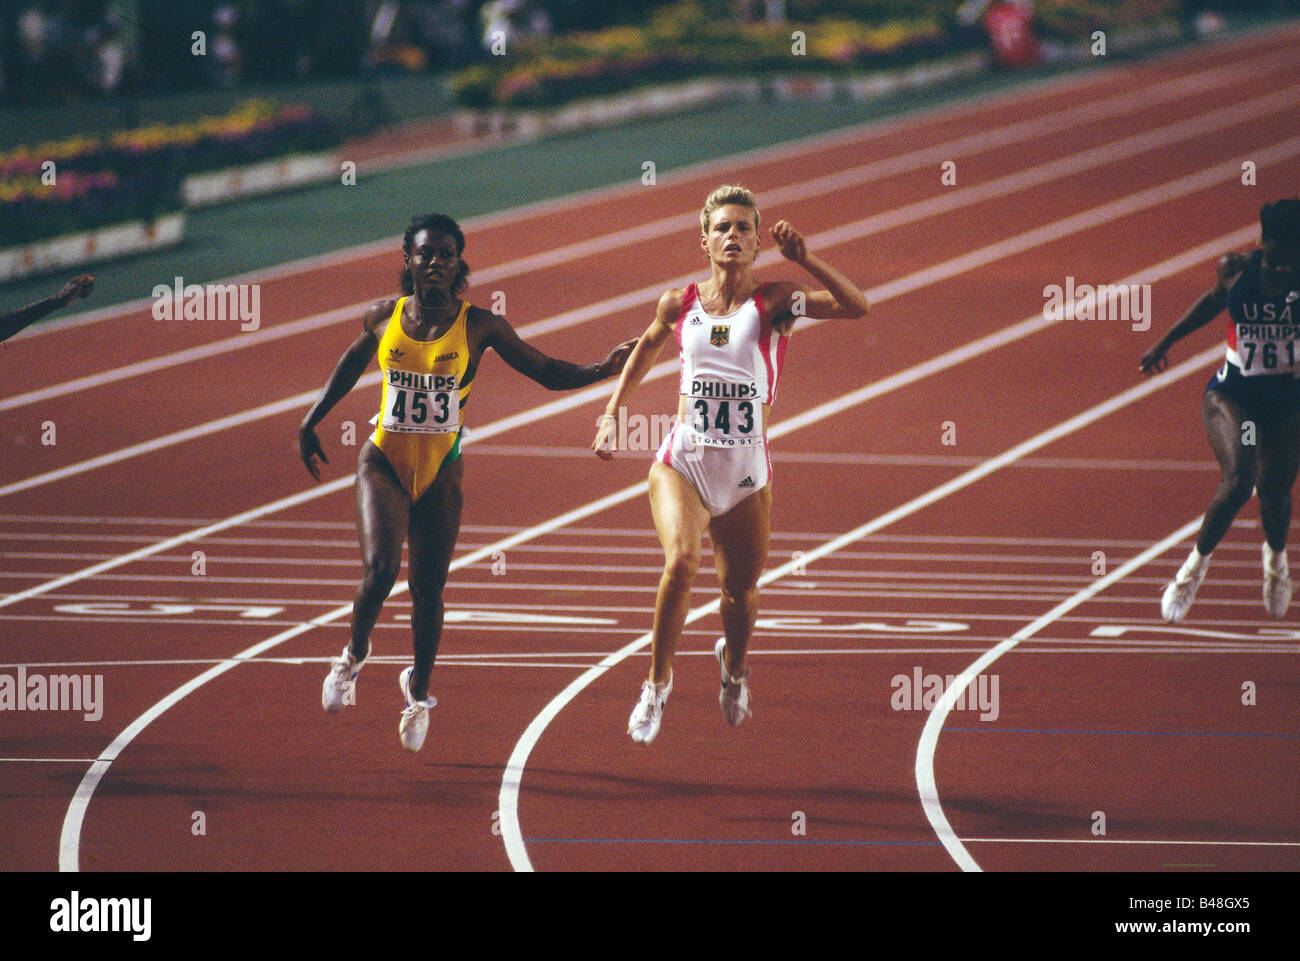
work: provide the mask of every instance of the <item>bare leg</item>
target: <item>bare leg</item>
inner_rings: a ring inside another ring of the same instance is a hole
[[[358,459],[356,490],[356,519],[362,554],[363,578],[354,595],[351,648],[354,657],[361,661],[369,652],[371,631],[400,571],[402,550],[410,509],[409,497],[384,456],[372,442],[367,442]]]
[[[442,466],[436,481],[423,493],[411,512],[409,531],[409,583],[413,606],[412,619],[414,654],[414,667],[410,683],[412,696],[417,700],[427,699],[429,680],[439,644],[444,616],[443,592],[460,525],[462,501],[463,458]]]
[[[1208,556],[1226,534],[1238,512],[1250,498],[1256,479],[1254,448],[1243,444],[1243,422],[1249,420],[1239,406],[1218,391],[1206,392],[1203,407],[1203,419],[1211,446],[1221,467],[1222,477],[1206,511],[1196,546],[1201,555]],[[1259,425],[1255,425],[1255,436],[1259,439]]]
[[[691,586],[699,565],[702,536],[711,519],[697,493],[680,473],[664,464],[656,462],[650,467],[649,490],[654,522],[665,556],[664,569],[657,594],[654,621],[650,680],[657,684],[666,683],[670,676],[672,658],[689,609]]]
[[[720,612],[726,640],[728,673],[734,678],[740,678],[745,670],[745,656],[757,613],[758,597],[757,582],[765,565],[770,535],[771,484],[743,500],[724,515],[713,518],[709,528],[713,544],[721,592]]]
[[[1266,541],[1273,551],[1280,552],[1286,547],[1292,513],[1291,493],[1300,465],[1300,413],[1277,417],[1259,434],[1255,457],[1261,523]]]

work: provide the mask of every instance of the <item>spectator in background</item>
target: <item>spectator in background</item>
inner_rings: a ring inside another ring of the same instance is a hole
[[[384,0],[376,7],[370,33],[370,45],[365,57],[366,68],[378,71],[400,69],[413,72],[423,70],[429,60],[426,51],[413,42],[418,31],[417,23],[418,15],[405,4],[392,0]]]
[[[46,17],[40,4],[31,4],[18,15],[17,26],[20,54],[18,59],[20,76],[25,100],[32,101],[39,99],[40,88],[46,71],[47,49],[46,35],[47,31]]]
[[[995,63],[1000,67],[1021,68],[1037,65],[1043,58],[1043,50],[1036,34],[1032,0],[966,0],[955,12],[956,21],[970,27],[980,22],[989,38]]]
[[[118,92],[122,84],[126,66],[126,51],[121,39],[121,32],[114,18],[109,18],[103,23],[89,29],[84,36],[84,45],[89,52],[87,64],[89,86],[101,96],[111,96]]]
[[[213,11],[213,22],[215,29],[208,52],[212,64],[213,76],[218,84],[229,87],[239,83],[242,73],[242,53],[235,32],[239,19],[239,10],[232,4],[221,4]]]
[[[551,20],[546,11],[529,0],[491,0],[480,9],[480,17],[483,27],[482,46],[489,54],[501,50],[503,44],[506,52],[514,41],[530,36],[548,36],[551,32]]]
[[[472,47],[469,26],[473,13],[470,8],[469,0],[441,0],[441,2],[421,4],[420,20],[422,37],[430,51],[433,68],[437,70],[451,70],[469,63]]]

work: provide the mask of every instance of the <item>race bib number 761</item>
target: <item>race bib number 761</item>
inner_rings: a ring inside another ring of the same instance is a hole
[[[1300,338],[1300,326],[1287,324],[1237,324],[1237,348],[1242,362],[1241,371],[1244,376],[1251,376],[1295,372],[1298,354],[1297,342]]]

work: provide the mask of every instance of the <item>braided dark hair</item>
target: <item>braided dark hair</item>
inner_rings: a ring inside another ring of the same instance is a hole
[[[465,245],[464,235],[458,223],[452,217],[439,213],[430,213],[414,216],[404,234],[403,243],[403,252],[409,255],[414,236],[422,230],[434,231],[447,234],[453,238],[456,244],[458,257],[462,256]],[[461,258],[451,288],[451,293],[457,297],[467,288],[470,269],[467,263]],[[399,276],[399,280],[402,292],[408,296],[414,294],[415,290],[409,267],[404,265]]]
[[[1263,205],[1260,210],[1261,238],[1262,243],[1272,243],[1289,250],[1300,250],[1300,199],[1290,198]]]

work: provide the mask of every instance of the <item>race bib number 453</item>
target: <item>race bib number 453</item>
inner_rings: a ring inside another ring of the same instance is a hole
[[[1295,373],[1297,368],[1297,358],[1300,353],[1296,343],[1300,338],[1300,326],[1287,324],[1237,324],[1237,347],[1241,360],[1241,371],[1244,376],[1251,376],[1284,373]]]
[[[389,432],[437,434],[454,432],[459,429],[459,390],[456,377],[412,373],[389,368],[381,421],[382,429]]]

